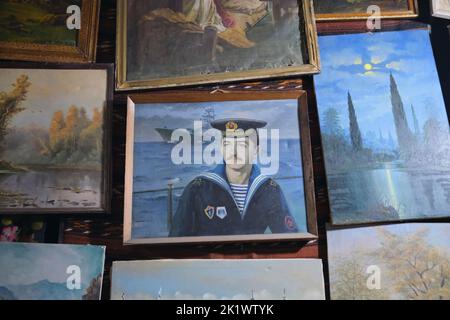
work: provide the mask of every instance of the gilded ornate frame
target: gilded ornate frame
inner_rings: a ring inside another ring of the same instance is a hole
[[[127,0],[118,0],[117,14],[118,14],[117,32],[116,67],[116,90],[132,90],[162,88],[215,83],[242,81],[291,76],[309,74],[315,74],[320,72],[320,60],[318,46],[318,42],[312,0],[299,1],[302,5],[300,12],[303,12],[304,29],[301,33],[306,41],[304,50],[306,54],[308,62],[301,66],[295,66],[272,69],[262,69],[246,71],[230,72],[226,72],[206,75],[202,74],[191,76],[174,77],[133,81],[127,79],[127,23],[128,19],[127,10]]]

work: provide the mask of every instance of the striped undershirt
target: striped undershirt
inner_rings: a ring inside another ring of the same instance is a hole
[[[244,207],[248,189],[248,185],[234,184],[230,183],[230,186],[237,204],[240,211],[241,215],[243,214]]]

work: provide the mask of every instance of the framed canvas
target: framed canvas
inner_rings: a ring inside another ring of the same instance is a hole
[[[321,53],[327,59],[322,74],[315,79],[318,106],[332,220],[336,225],[450,217],[449,181],[450,177],[450,141],[448,119],[431,46],[428,29],[412,29],[410,30],[364,34],[334,35],[320,37]]]
[[[100,7],[100,0],[78,0],[42,1],[35,0],[23,1],[3,0],[0,4],[0,59],[13,60],[80,63],[85,62],[95,62],[98,32],[98,26]],[[80,22],[79,29],[69,29],[67,19],[71,25],[74,22],[71,16],[78,13],[69,8],[75,5],[80,9],[78,18]]]
[[[319,59],[317,47],[317,37],[311,1],[271,1],[249,0],[242,1],[230,0],[193,0],[177,1],[163,0],[151,1],[119,0],[118,5],[117,46],[117,89],[121,90],[180,86],[278,77],[305,74],[319,73]]]
[[[450,19],[450,1],[448,0],[433,0],[431,1],[432,7],[432,16],[442,18],[446,19]]]
[[[220,93],[179,91],[165,94],[133,95],[128,98],[125,194],[124,244],[189,243],[243,241],[308,240],[316,239],[317,233],[313,174],[306,95],[304,91],[266,92],[251,92],[239,91]]]
[[[325,296],[322,261],[318,259],[287,259],[269,260],[265,259],[249,260],[210,260],[167,260],[145,261],[123,261],[113,263],[112,272],[111,300],[325,300]],[[216,312],[208,309],[211,313]]]
[[[105,246],[92,246],[52,244],[12,243],[0,243],[0,267],[2,271],[0,275],[0,300],[100,300],[101,296],[105,255]]]
[[[327,232],[329,268],[331,299],[336,300],[450,300],[450,284],[447,280],[450,275],[450,223],[410,223],[346,229],[332,229]]]
[[[332,20],[363,20],[374,15],[373,11],[368,8],[371,6],[377,6],[380,10],[380,14],[381,18],[409,18],[418,17],[418,8],[416,0],[364,0],[360,1],[346,0],[314,0],[314,7],[317,20],[321,21]]]
[[[0,67],[0,213],[9,214],[32,213],[106,213],[110,211],[110,176],[111,156],[110,137],[113,72],[112,65],[55,65],[5,64]]]

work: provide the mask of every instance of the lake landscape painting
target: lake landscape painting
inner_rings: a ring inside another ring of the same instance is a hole
[[[383,221],[443,217],[450,216],[450,140],[448,119],[427,29],[402,31],[332,36],[322,36],[319,40],[324,63],[322,74],[316,78],[316,87],[330,203],[333,223],[338,225]]]
[[[113,262],[112,272],[111,300],[325,300],[322,260],[315,259],[246,260],[210,260],[179,260],[139,261]]]
[[[412,223],[348,229],[344,230],[329,230],[327,233],[331,299],[336,300],[450,300],[450,284],[448,280],[450,275],[450,223]]]
[[[48,244],[4,243],[0,243],[0,290],[0,300],[100,300],[102,287],[105,251],[105,247],[95,246]]]
[[[101,212],[107,207],[105,181],[108,175],[105,171],[107,150],[105,122],[107,111],[107,70],[29,69],[0,68],[0,212],[67,212],[71,210],[86,212],[93,210]]]

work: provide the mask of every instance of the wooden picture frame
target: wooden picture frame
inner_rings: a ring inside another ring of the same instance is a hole
[[[99,18],[101,0],[82,0],[81,15],[81,26],[77,36],[77,41],[76,46],[52,44],[45,44],[18,42],[0,42],[0,59],[43,62],[70,63],[88,63],[95,62],[96,56],[98,34]]]
[[[226,92],[227,93],[217,92],[182,91],[129,95],[128,100],[125,181],[124,222],[123,240],[125,244],[153,244],[210,243],[269,241],[308,241],[317,239],[318,235],[316,206],[315,201],[313,167],[307,99],[305,90],[293,90],[278,92],[265,92],[261,91],[253,92],[238,90]],[[210,236],[192,236],[170,237],[171,236],[137,238],[133,238],[133,207],[134,166],[136,162],[134,158],[135,132],[135,112],[139,104],[197,103],[214,102],[220,103],[224,102],[243,101],[247,102],[260,101],[275,101],[278,100],[298,100],[298,120],[299,131],[302,167],[303,189],[306,218],[306,232],[275,234],[266,234]]]
[[[308,74],[316,74],[320,72],[320,61],[319,52],[317,44],[317,35],[313,9],[312,0],[308,0],[299,2],[294,1],[289,3],[299,10],[300,18],[304,20],[300,22],[300,29],[298,35],[301,36],[301,53],[303,61],[301,65],[296,65],[292,62],[281,67],[273,67],[271,70],[266,67],[262,67],[245,70],[233,70],[229,71],[230,66],[227,66],[225,71],[218,71],[204,70],[195,74],[167,76],[160,76],[137,79],[130,79],[128,75],[129,73],[130,58],[128,56],[128,50],[131,46],[128,40],[127,32],[129,25],[129,21],[134,21],[140,17],[129,18],[127,11],[129,0],[119,0],[117,10],[118,14],[116,60],[117,64],[116,69],[116,90],[132,90],[173,87],[230,82],[245,81],[250,80],[274,78]],[[274,5],[278,13],[273,13],[274,29],[279,25],[283,18],[281,15],[284,9],[278,4]],[[184,69],[193,67],[185,64]],[[174,62],[170,61],[163,65],[168,65]],[[140,67],[148,63],[139,63]],[[205,64],[210,70],[212,67]],[[298,8],[298,2],[302,5]]]
[[[364,20],[370,17],[372,15],[365,13],[333,13],[319,14],[316,9],[316,21],[334,21],[357,20]],[[408,10],[400,11],[381,11],[381,18],[384,19],[417,18],[418,16],[418,5],[416,0],[408,0]],[[367,5],[373,4],[372,2]],[[321,0],[314,0],[317,1]]]
[[[49,64],[27,63],[23,62],[11,63],[4,62],[0,64],[0,70],[30,70],[35,71],[39,70],[64,71],[106,71],[105,80],[105,96],[104,105],[97,108],[103,108],[103,112],[100,111],[100,120],[102,124],[101,128],[103,134],[102,141],[101,163],[102,168],[98,171],[101,176],[99,179],[99,189],[101,193],[99,200],[100,203],[98,207],[85,206],[80,202],[78,207],[56,207],[57,202],[63,200],[52,199],[47,199],[54,202],[55,208],[46,207],[40,208],[34,205],[31,205],[14,208],[0,208],[0,214],[17,215],[28,214],[47,214],[51,215],[58,214],[83,215],[98,214],[109,214],[111,210],[112,182],[112,116],[114,72],[114,68],[112,64]],[[71,191],[77,193],[82,194],[86,191],[74,186]],[[60,168],[50,165],[53,170],[67,169],[64,165]],[[83,108],[88,107],[82,104],[78,105],[74,103],[72,105]],[[38,114],[40,111],[33,111],[33,114]],[[97,90],[94,86],[91,90]],[[88,170],[94,170],[90,166]],[[90,119],[90,113],[87,118]],[[68,187],[63,190],[69,190]],[[64,116],[67,114],[63,111]],[[67,180],[70,177],[66,176]],[[64,200],[66,202],[71,200]]]
[[[431,4],[432,16],[444,19],[450,19],[450,2],[448,1],[447,0],[447,4],[441,4],[442,0],[431,0]],[[446,6],[443,9],[442,5]]]

